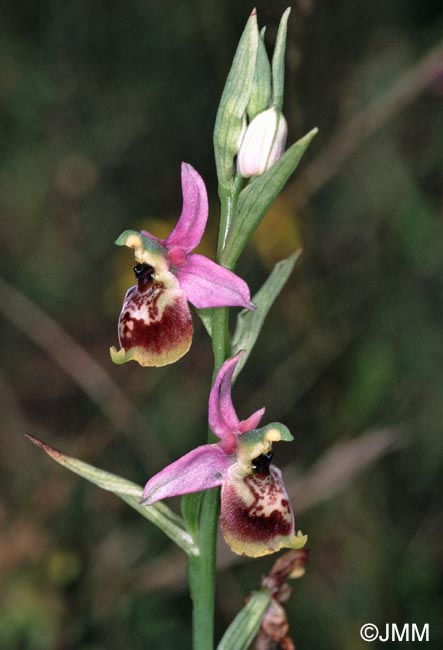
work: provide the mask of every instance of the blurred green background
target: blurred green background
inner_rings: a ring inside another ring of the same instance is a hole
[[[123,229],[144,227],[160,235],[173,225],[181,207],[179,164],[185,159],[203,174],[210,196],[210,225],[201,250],[214,254],[218,209],[211,136],[217,105],[236,45],[252,5],[241,0],[35,2],[4,3],[0,11],[0,220],[2,235],[0,302],[2,333],[0,472],[0,650],[165,650],[190,647],[190,611],[183,557],[159,531],[115,498],[61,469],[22,438],[28,432],[69,453],[141,483],[165,464],[204,440],[211,357],[209,342],[197,318],[192,351],[173,367],[145,370],[133,364],[113,366],[107,349],[116,342],[116,325],[124,291],[132,281],[132,256],[112,243]],[[235,387],[234,400],[242,417],[266,403],[268,421],[283,420],[294,432],[297,442],[274,450],[291,493],[299,527],[310,535],[310,563],[286,608],[298,650],[357,650],[366,647],[358,632],[365,622],[430,624],[430,648],[442,648],[441,611],[442,528],[441,503],[443,388],[442,52],[432,52],[441,37],[443,19],[440,1],[400,0],[374,2],[294,0],[289,30],[285,109],[292,142],[316,125],[321,130],[295,175],[256,234],[238,269],[256,292],[274,264],[303,243],[304,253],[265,325],[257,347]],[[221,633],[275,559],[239,560],[221,544],[217,594],[217,635]],[[257,1],[260,25],[268,24],[267,41],[271,48],[285,1]]]

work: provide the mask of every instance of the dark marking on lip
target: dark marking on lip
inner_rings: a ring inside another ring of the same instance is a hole
[[[173,349],[192,338],[192,319],[186,302],[184,298],[173,297],[169,303],[165,305],[160,319],[158,302],[161,295],[166,291],[161,286],[149,279],[152,271],[148,265],[143,265],[149,268],[138,269],[140,276],[138,284],[128,291],[119,320],[119,340],[121,347],[128,351],[135,347],[140,347],[152,354],[159,355],[166,351]],[[144,284],[140,290],[140,283]]]
[[[139,292],[144,293],[151,286],[153,282],[154,272],[154,268],[148,264],[142,263],[137,263],[133,268],[137,281],[137,287]]]
[[[269,453],[263,454],[252,460],[251,464],[255,474],[259,476],[268,476],[270,472],[270,464],[273,457],[273,452],[267,452]]]
[[[222,502],[221,521],[223,532],[241,543],[271,544],[273,539],[279,536],[286,536],[292,534],[294,526],[292,513],[279,471],[269,467],[272,455],[267,454],[259,457],[259,464],[264,463],[268,471],[268,475],[260,475],[255,472],[243,478],[244,485],[253,497],[252,503],[243,501],[240,491],[235,483],[224,485],[222,492]]]

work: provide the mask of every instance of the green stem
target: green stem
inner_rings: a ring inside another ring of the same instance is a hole
[[[189,581],[193,604],[193,650],[213,650],[214,636],[215,575],[216,545],[216,540],[218,524],[219,502],[219,488],[204,491],[202,498],[200,517],[200,531],[198,541],[201,555],[189,557]]]
[[[224,307],[222,308],[213,308],[212,333],[212,345],[214,358],[213,383],[222,364],[230,355],[230,351],[231,345],[229,329],[229,309]],[[214,441],[210,439],[209,441]]]
[[[219,510],[219,489],[210,489],[203,493],[200,513],[198,543],[200,551],[199,557],[189,557],[189,578],[191,594],[193,602],[193,650],[213,650],[214,644],[215,571],[217,534]],[[212,344],[214,359],[213,382],[220,367],[230,354],[231,342],[229,327],[229,308],[213,308],[212,313]],[[243,179],[236,176],[233,183],[232,191],[229,195],[221,196],[221,211],[217,261],[219,261],[233,217],[236,201],[242,185]],[[213,443],[215,439],[214,435],[209,431],[208,442]]]

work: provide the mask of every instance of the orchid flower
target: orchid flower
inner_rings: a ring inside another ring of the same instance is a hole
[[[189,350],[192,340],[192,320],[187,301],[191,302],[197,309],[228,306],[236,306],[253,309],[247,284],[234,273],[204,256],[190,253],[199,244],[204,232],[208,216],[208,201],[204,181],[191,165],[182,162],[181,171],[183,202],[181,215],[174,229],[166,239],[162,240],[143,230],[139,232],[128,229],[116,240],[116,244],[134,249],[136,264],[134,268],[137,284],[129,289],[125,296],[119,320],[119,342],[122,349],[111,348],[112,361],[121,364],[133,359],[143,366],[163,366],[178,360]]]
[[[221,486],[221,527],[226,541],[235,553],[252,557],[257,557],[278,551],[281,547],[302,548],[308,538],[299,532],[295,534],[294,518],[280,470],[271,464],[272,454],[272,443],[294,439],[285,425],[275,423],[257,429],[265,410],[258,410],[245,420],[240,421],[232,404],[231,393],[232,378],[237,364],[244,352],[240,352],[222,365],[210,393],[209,402],[209,423],[213,433],[220,439],[217,443],[199,446],[165,468],[149,480],[144,489],[141,503],[148,505],[165,498]]]

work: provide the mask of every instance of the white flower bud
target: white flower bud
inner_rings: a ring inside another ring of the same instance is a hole
[[[237,170],[240,175],[246,178],[261,175],[280,159],[285,147],[287,134],[287,124],[283,115],[274,108],[271,108],[256,115],[249,125],[243,138],[240,145],[237,158]]]

